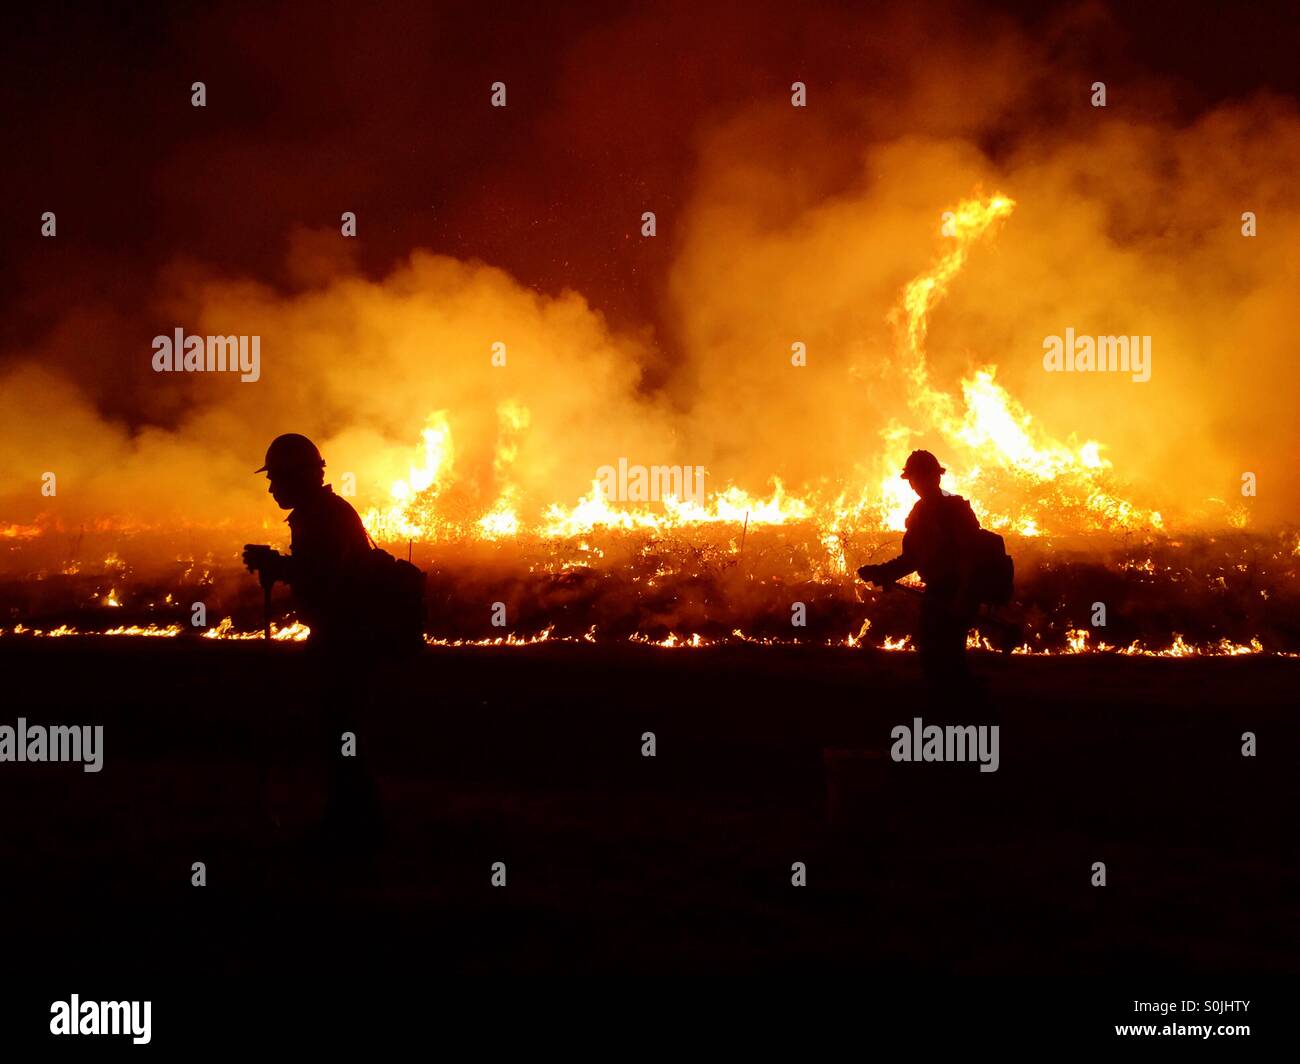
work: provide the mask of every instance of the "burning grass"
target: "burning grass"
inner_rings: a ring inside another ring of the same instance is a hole
[[[413,545],[413,560],[427,571],[428,641],[437,646],[524,645],[547,640],[589,643],[623,641],[687,648],[738,642],[753,644],[797,643],[908,650],[917,607],[915,597],[871,591],[852,574],[858,565],[892,556],[901,537],[887,531],[831,532],[813,521],[754,528],[718,523],[677,530],[607,529],[568,539],[537,537]],[[1016,602],[1005,612],[1024,630],[1020,653],[1212,654],[1300,654],[1300,557],[1294,530],[1269,535],[1243,532],[1175,538],[1166,536],[1008,537],[1017,565]],[[99,564],[78,557],[23,570],[9,557],[10,577],[0,583],[5,635],[87,634],[260,639],[263,621],[258,586],[239,566],[235,550],[159,563],[160,541],[145,537],[118,541]],[[306,638],[306,628],[292,619],[289,598],[280,590],[273,638],[287,642]],[[203,602],[210,625],[198,630],[190,622],[193,602]],[[507,628],[491,626],[494,602],[506,603]],[[796,602],[805,604],[806,626],[792,625]],[[1092,625],[1097,603],[1105,604],[1106,626]],[[988,634],[974,633],[970,645],[990,649]]]
[[[996,366],[977,365],[953,392],[934,386],[926,351],[931,311],[944,299],[975,246],[1013,214],[1014,200],[998,193],[958,203],[942,248],[928,269],[906,284],[889,316],[896,337],[891,369],[906,385],[906,422],[890,422],[869,472],[846,485],[812,485],[793,492],[774,476],[766,494],[753,495],[735,484],[715,485],[709,499],[614,502],[597,486],[571,506],[534,497],[515,476],[521,443],[534,421],[527,404],[512,397],[499,402],[491,484],[464,473],[452,414],[440,409],[428,415],[416,456],[385,502],[361,508],[375,538],[403,544],[428,572],[428,637],[436,645],[518,645],[547,640],[646,642],[665,647],[701,647],[725,642],[798,643],[909,649],[916,602],[911,596],[870,593],[852,575],[857,566],[891,556],[914,498],[897,473],[910,446],[921,438],[938,438],[949,465],[948,486],[969,497],[983,524],[1007,535],[1019,569],[1013,621],[1023,635],[1020,653],[1294,654],[1300,651],[1300,540],[1294,530],[1246,532],[1244,513],[1221,514],[1235,532],[1175,533],[1161,513],[1130,502],[1098,440],[1057,439],[996,381]],[[215,639],[257,638],[264,628],[256,585],[237,568],[234,531],[217,552],[177,551],[175,531],[127,530],[110,524],[62,549],[58,531],[17,524],[6,530],[0,603],[11,634],[203,635]],[[305,639],[306,628],[291,619],[273,633],[281,641]],[[508,628],[492,627],[493,603],[505,603]],[[195,602],[220,623],[192,624]],[[993,643],[977,631],[971,645],[990,649]],[[213,542],[213,530],[186,536]]]

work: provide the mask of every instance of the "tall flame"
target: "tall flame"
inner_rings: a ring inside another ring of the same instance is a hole
[[[1087,526],[1105,528],[1139,523],[1158,528],[1163,524],[1160,514],[1138,509],[1103,488],[1103,477],[1112,464],[1101,455],[1102,445],[1093,439],[1074,446],[1052,438],[1035,422],[1031,414],[995,381],[996,366],[980,367],[962,381],[961,410],[953,396],[932,387],[925,349],[929,316],[966,262],[973,245],[1013,212],[1016,203],[1009,197],[997,193],[987,199],[969,198],[947,215],[943,236],[953,244],[930,270],[908,283],[891,319],[899,330],[900,355],[909,388],[909,405],[924,424],[919,433],[893,423],[885,434],[885,469],[879,487],[884,502],[882,522],[887,529],[901,530],[915,498],[898,476],[912,438],[927,432],[940,436],[954,456],[948,484],[970,495],[976,511],[993,527],[1009,527],[1023,536],[1043,533],[1036,505],[1044,487],[1050,487],[1059,506],[1081,512]],[[998,481],[1012,484],[1021,503],[1020,513],[998,513],[980,498],[997,494]]]
[[[1078,527],[1101,530],[1137,527],[1162,528],[1161,514],[1144,510],[1113,494],[1107,484],[1111,466],[1097,440],[1063,442],[1050,435],[997,381],[995,365],[979,366],[962,381],[959,396],[934,387],[925,351],[931,315],[967,262],[974,246],[1014,212],[1015,201],[997,192],[988,198],[972,197],[945,214],[943,238],[947,246],[932,267],[906,284],[890,319],[897,333],[898,363],[906,389],[910,423],[894,421],[883,431],[878,480],[853,492],[842,487],[834,498],[810,489],[794,493],[773,476],[767,495],[753,495],[733,483],[716,489],[707,505],[666,496],[658,505],[615,504],[604,498],[594,482],[591,493],[569,507],[555,500],[530,519],[520,514],[520,490],[511,477],[532,415],[516,398],[497,405],[497,442],[493,465],[496,498],[485,506],[480,498],[476,517],[453,519],[443,501],[454,478],[452,428],[448,410],[434,411],[422,431],[421,455],[406,479],[394,482],[388,507],[373,507],[363,517],[376,538],[405,539],[477,538],[491,540],[529,534],[551,537],[580,537],[596,529],[651,530],[725,522],[763,526],[813,521],[822,526],[833,566],[843,567],[842,550],[834,538],[841,529],[865,524],[900,531],[916,497],[897,474],[914,442],[928,435],[942,441],[950,488],[968,495],[984,524],[1029,536]]]

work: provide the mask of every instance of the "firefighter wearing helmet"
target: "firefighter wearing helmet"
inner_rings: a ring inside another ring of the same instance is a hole
[[[339,593],[341,578],[369,551],[369,540],[356,510],[324,482],[324,460],[315,445],[305,436],[291,433],[279,436],[270,445],[259,473],[265,472],[269,482],[268,491],[282,509],[291,511],[287,520],[291,533],[290,553],[286,556],[265,546],[247,545],[243,557],[245,565],[268,581],[289,583],[299,617],[311,628],[311,641],[319,645],[345,641],[355,634],[356,618],[350,615],[350,605]]]
[[[277,437],[269,446],[259,472],[268,475],[268,491],[282,510],[289,510],[290,552],[284,555],[266,545],[245,545],[242,559],[250,571],[257,573],[267,594],[275,581],[289,584],[297,614],[311,629],[304,666],[309,678],[302,691],[319,725],[317,744],[329,768],[325,821],[314,839],[333,857],[341,844],[350,851],[375,846],[381,830],[376,785],[367,754],[372,734],[363,728],[368,716],[367,699],[373,655],[364,642],[366,621],[357,594],[357,577],[372,547],[357,511],[324,482],[325,463],[317,447],[304,435],[288,434]],[[347,752],[345,736],[350,736],[355,749]]]
[[[901,555],[880,565],[865,565],[857,571],[861,579],[887,587],[908,573],[917,572],[926,584],[916,638],[923,672],[930,683],[938,688],[964,684],[968,678],[965,659],[966,637],[980,606],[969,581],[979,522],[966,499],[942,490],[940,483],[945,470],[931,451],[917,450],[909,454],[901,474],[920,498],[907,517]]]

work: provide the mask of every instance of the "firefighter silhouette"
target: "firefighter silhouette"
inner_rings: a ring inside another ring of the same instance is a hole
[[[908,573],[917,572],[925,583],[916,638],[923,674],[934,688],[963,687],[969,680],[965,656],[966,639],[980,606],[975,570],[980,524],[966,499],[943,490],[939,482],[946,471],[931,452],[916,449],[909,456],[901,474],[920,498],[907,517],[901,555],[879,565],[865,565],[857,571],[862,580],[888,587]]]
[[[358,634],[361,621],[348,585],[370,550],[369,538],[355,509],[324,483],[324,461],[315,445],[303,435],[289,434],[278,436],[267,449],[265,464],[257,472],[267,473],[270,493],[281,509],[290,509],[291,553],[285,556],[267,546],[245,545],[243,562],[269,585],[277,581],[290,584],[298,617],[311,628],[310,642],[319,647],[342,644]]]
[[[275,581],[289,584],[298,617],[311,628],[305,658],[309,676],[304,692],[321,730],[317,741],[329,767],[325,817],[319,834],[334,856],[340,849],[370,848],[378,839],[380,829],[377,791],[368,756],[369,736],[362,726],[378,663],[364,636],[366,621],[357,588],[372,548],[362,521],[353,507],[324,483],[325,460],[306,436],[285,433],[271,442],[259,473],[267,473],[270,493],[280,508],[291,511],[287,520],[291,533],[290,554],[284,555],[265,545],[245,545],[243,563],[258,576],[267,594]],[[349,748],[345,733],[353,737]]]

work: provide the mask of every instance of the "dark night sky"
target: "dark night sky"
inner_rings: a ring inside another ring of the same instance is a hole
[[[700,129],[763,96],[784,94],[797,76],[819,93],[858,90],[886,97],[892,71],[878,59],[896,27],[872,5],[721,4],[558,5],[387,3],[365,6],[245,4],[86,7],[49,2],[9,18],[1,45],[5,130],[2,354],[38,341],[74,306],[108,305],[127,317],[150,299],[159,268],[193,259],[212,271],[293,287],[285,263],[290,234],[305,227],[337,230],[341,210],[358,212],[361,238],[352,247],[361,271],[377,278],[415,247],[485,260],[544,292],[576,287],[618,327],[660,330],[665,276],[674,251],[674,214],[688,199]],[[1268,6],[1161,2],[1117,5],[927,5],[899,49],[923,47],[928,26],[955,31],[977,48],[990,27],[1015,23],[1065,68],[1095,71],[1122,92],[1127,83],[1159,84],[1142,102],[1191,115],[1215,101],[1264,89],[1300,96],[1294,16]],[[631,241],[647,203],[659,212],[660,241]],[[38,236],[43,210],[59,214],[58,245]],[[499,79],[508,84],[509,107],[488,108],[489,85]],[[189,106],[193,80],[208,84],[207,109]],[[990,128],[987,151],[1017,130]]]

